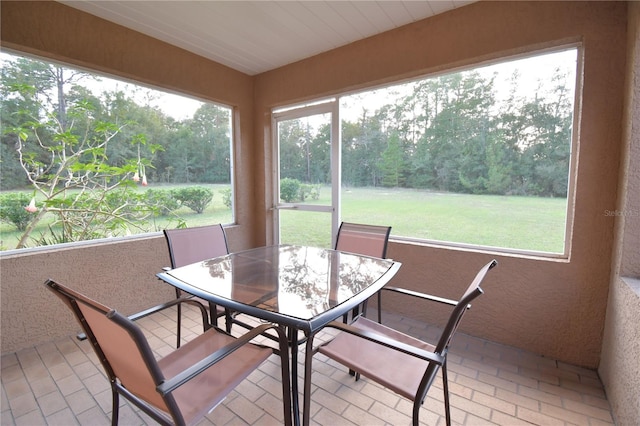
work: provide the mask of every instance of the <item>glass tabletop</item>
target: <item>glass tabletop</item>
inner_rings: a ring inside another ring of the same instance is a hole
[[[313,328],[311,323],[326,313],[332,319],[374,294],[392,277],[400,266],[398,262],[325,249],[302,246],[283,245],[261,247],[180,267],[158,275],[162,279],[190,293],[223,306],[271,320],[285,319],[310,323],[299,328]]]

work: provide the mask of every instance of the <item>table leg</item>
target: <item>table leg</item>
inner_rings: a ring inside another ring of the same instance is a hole
[[[310,422],[310,408],[311,386],[312,367],[313,351],[313,342],[315,334],[313,333],[307,336],[306,348],[305,351],[304,378],[303,401],[303,425],[308,426]]]
[[[291,351],[291,388],[292,396],[293,418],[294,426],[300,426],[300,413],[298,389],[298,343],[298,332],[296,328],[288,327],[289,340]]]

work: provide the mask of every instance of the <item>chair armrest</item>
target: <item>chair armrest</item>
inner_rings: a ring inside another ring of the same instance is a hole
[[[389,286],[384,286],[378,293],[378,322],[382,324],[382,290],[389,291],[405,295],[418,298],[424,300],[435,302],[452,306],[456,306],[458,302],[454,300],[440,297],[428,294],[402,288]]]
[[[185,303],[193,305],[199,308],[206,318],[208,317],[206,309],[201,303],[195,300],[188,298],[176,298],[169,301],[149,308],[131,315],[127,317],[133,321],[140,319],[178,304]]]
[[[391,291],[402,294],[427,300],[450,305],[455,306],[458,302],[454,300],[450,299],[443,298],[436,296],[432,295],[401,288],[385,286],[381,290]]]
[[[325,326],[327,327],[335,328],[344,332],[373,342],[394,350],[423,359],[424,360],[434,362],[441,365],[444,363],[445,357],[436,353],[427,351],[393,339],[380,334],[366,330],[360,329],[349,324],[337,321],[333,321]]]
[[[132,314],[128,317],[131,321],[135,321],[173,306],[179,304],[184,303],[191,304],[199,308],[203,317],[203,323],[208,330],[211,326],[208,321],[208,314],[206,308],[198,301],[187,298],[176,298],[164,303],[157,305],[136,313]],[[86,340],[86,334],[82,332],[76,335],[76,338],[81,341]]]
[[[217,350],[210,355],[193,365],[176,374],[176,375],[160,384],[156,388],[159,393],[164,396],[184,384],[243,346],[270,328],[278,328],[272,324],[264,324],[257,327],[237,338],[231,343]]]

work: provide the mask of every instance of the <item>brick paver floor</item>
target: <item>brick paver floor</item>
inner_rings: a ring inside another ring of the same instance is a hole
[[[603,386],[595,371],[570,365],[521,350],[458,333],[449,355],[449,374],[453,423],[464,425],[612,425],[613,420]],[[111,403],[110,387],[101,366],[88,343],[72,336],[1,356],[1,425],[110,425]],[[317,353],[314,357],[312,395],[311,422],[315,425],[411,425],[411,402],[364,378],[356,382],[342,366]],[[283,423],[279,377],[279,358],[274,355],[235,389],[201,424],[226,425],[278,425]],[[158,357],[172,351],[175,344],[175,312],[166,311],[139,321]],[[420,414],[423,425],[445,425],[441,379],[437,380],[428,395]],[[410,334],[430,340],[438,333],[437,328],[424,323],[386,313],[384,322]],[[143,425],[156,423],[138,409],[121,398],[120,425]],[[187,341],[201,330],[196,314],[191,311],[183,322],[183,335]],[[317,339],[329,338],[328,332],[321,332]],[[300,375],[304,371],[300,363]]]

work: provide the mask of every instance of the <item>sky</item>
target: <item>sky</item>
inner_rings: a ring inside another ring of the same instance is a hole
[[[102,91],[109,90],[122,90],[129,95],[142,104],[148,103],[152,106],[157,107],[167,115],[177,120],[181,120],[192,117],[195,112],[204,102],[192,98],[142,86],[138,84],[131,84],[124,81],[114,79],[101,75],[96,74],[100,80],[99,82],[87,81],[83,81],[81,85],[87,87],[94,95],[99,96]],[[5,61],[15,57],[5,52],[0,52],[0,66],[4,66]]]
[[[96,84],[91,84],[89,88],[98,97],[103,90],[113,90],[117,89],[122,90],[142,105],[150,104],[148,105],[159,108],[162,112],[178,121],[186,119],[192,118],[196,111],[204,102],[182,95],[178,95],[163,91],[121,81],[102,76],[100,76],[100,83]]]
[[[569,72],[573,72],[573,76],[575,80],[577,49],[571,49],[494,64],[476,68],[482,75],[488,78],[496,73],[494,84],[497,100],[506,100],[510,90],[510,80],[515,69],[519,70],[520,75],[518,82],[517,94],[522,95],[526,94],[530,95],[536,91],[539,81],[549,82],[557,66]],[[386,88],[380,88],[376,90],[359,93],[341,98],[341,117],[353,122],[358,120],[362,113],[362,108],[366,108],[369,117],[383,105],[395,102],[396,97],[388,93]],[[388,86],[398,92],[398,97],[406,96],[411,89],[413,82],[400,85]]]

